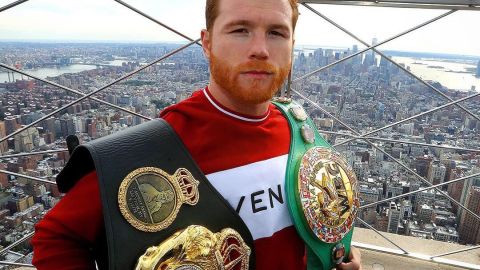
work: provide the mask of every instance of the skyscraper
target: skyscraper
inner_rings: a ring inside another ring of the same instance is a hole
[[[65,138],[69,135],[75,134],[76,130],[75,131],[75,126],[74,121],[72,117],[68,115],[65,115],[60,118],[61,132],[62,136]]]
[[[480,59],[477,65],[477,69],[476,76],[480,78]]]
[[[5,123],[2,121],[0,121],[0,138],[4,138],[6,135],[6,130]],[[7,141],[2,141],[4,142],[0,142],[0,155],[8,151],[8,146]]]
[[[398,228],[400,223],[400,219],[401,215],[400,210],[396,204],[395,202],[390,202],[390,207],[388,210],[388,232],[393,233],[398,233]]]
[[[371,53],[371,64],[369,65],[376,65],[377,61],[376,63],[376,54],[374,50],[372,48]],[[378,44],[378,40],[375,36],[372,40],[372,46],[374,46]]]
[[[5,124],[6,134],[10,134],[14,132],[17,128],[17,119],[13,116],[6,116],[4,120]]]
[[[459,234],[460,232],[460,240],[467,244],[480,244],[480,221],[470,214],[465,211],[463,211],[460,221]],[[465,206],[476,214],[480,214],[480,187],[471,186],[469,193],[467,197],[466,205]]]
[[[460,201],[459,202],[464,205],[466,205],[470,191],[472,186],[479,187],[480,187],[480,177],[476,176],[478,177],[473,177],[463,181],[463,186],[460,197]],[[465,212],[466,211],[461,208],[459,208],[457,213],[457,217],[461,218],[464,211]],[[471,170],[473,174],[480,173],[480,168],[475,167]]]

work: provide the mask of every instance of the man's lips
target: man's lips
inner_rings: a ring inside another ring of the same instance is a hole
[[[275,74],[272,72],[266,71],[252,70],[250,71],[246,71],[241,73],[250,77],[259,78],[265,78],[269,76]]]

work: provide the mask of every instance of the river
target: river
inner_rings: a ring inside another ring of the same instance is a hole
[[[98,68],[94,65],[75,64],[67,66],[62,66],[46,68],[41,68],[30,70],[24,70],[25,72],[38,77],[44,79],[48,77],[53,77],[61,75],[67,73],[77,73],[82,71],[95,69]],[[4,69],[0,69],[0,82],[9,81],[9,76],[7,72],[4,72]],[[121,66],[127,60],[114,60],[108,62],[109,65],[116,66]],[[14,73],[14,79],[21,79],[22,75],[18,73]],[[12,73],[10,71],[10,81],[13,81]],[[26,80],[26,75],[22,77]]]
[[[410,57],[392,57],[392,59],[399,63],[403,63],[407,66],[409,66],[411,71],[416,75],[425,80],[432,80],[437,81],[447,88],[458,90],[467,91],[472,89],[472,86],[475,87],[476,91],[480,91],[480,78],[476,78],[473,71],[469,71],[466,69],[472,69],[476,70],[476,65],[468,63],[456,62],[446,60],[438,59],[412,58]]]
[[[473,72],[467,73],[460,73],[467,71],[467,68],[475,69],[476,68],[475,64],[455,62],[439,59],[430,59],[406,57],[393,57],[392,59],[409,67],[412,72],[423,79],[437,81],[447,88],[465,91],[470,90],[475,87],[476,91],[480,91],[480,78],[476,78]],[[57,76],[66,73],[75,73],[87,70],[95,69],[97,67],[92,65],[74,64],[74,65],[49,68],[43,68],[32,70],[27,70],[26,72],[39,77],[42,78]],[[0,82],[8,81],[9,80],[7,72],[0,72]],[[115,66],[119,66],[127,60],[115,60],[109,62],[110,65]],[[21,74],[15,73],[15,79],[21,79]],[[10,74],[10,80],[13,80],[11,73]]]

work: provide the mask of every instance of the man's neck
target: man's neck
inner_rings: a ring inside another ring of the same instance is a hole
[[[227,91],[222,88],[211,79],[208,88],[210,93],[214,98],[217,101],[223,106],[235,112],[246,115],[255,116],[261,116],[266,114],[268,110],[270,102],[268,101],[258,104],[254,104],[241,102],[235,99],[229,95]]]

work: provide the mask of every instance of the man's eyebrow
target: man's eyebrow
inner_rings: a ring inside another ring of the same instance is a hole
[[[269,27],[272,29],[279,29],[287,31],[290,31],[290,29],[287,25],[281,24],[274,24]]]
[[[249,26],[253,24],[250,21],[246,20],[235,20],[233,21],[232,21],[228,23],[224,26],[224,28],[228,28],[236,26]]]
[[[249,26],[253,25],[251,21],[245,20],[241,19],[243,20],[235,20],[228,23],[223,27],[225,28],[229,28],[237,26]],[[278,23],[280,24],[275,24],[269,25],[269,28],[272,29],[279,29],[287,31],[291,30],[290,29],[287,25]]]

